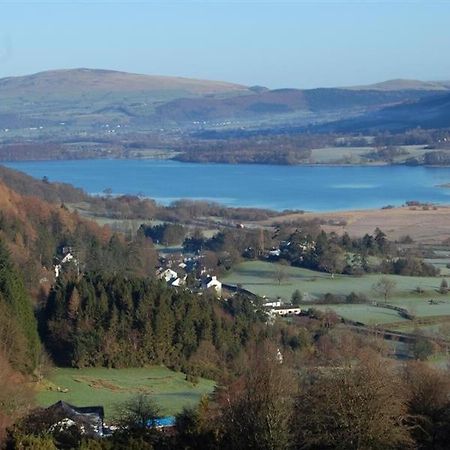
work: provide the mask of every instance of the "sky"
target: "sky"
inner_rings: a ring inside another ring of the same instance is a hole
[[[424,0],[396,0],[312,1],[295,0],[287,1],[198,1],[193,0],[165,1],[68,1],[6,1],[0,0],[0,77],[23,75],[45,70],[82,67],[121,70],[131,72],[229,81],[249,85],[263,85],[271,88],[290,87],[302,88],[361,85],[396,78],[431,80],[450,80],[450,1]]]

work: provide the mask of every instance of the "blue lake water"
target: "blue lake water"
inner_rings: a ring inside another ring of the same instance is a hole
[[[77,160],[73,161],[49,161],[4,163],[4,165],[27,173],[37,178],[47,176],[49,180],[67,182],[94,194],[100,193],[107,188],[111,188],[114,194],[143,194],[165,204],[180,198],[206,199],[232,206],[246,206],[277,209],[301,209],[315,211],[378,208],[389,204],[400,205],[409,200],[414,200],[445,204],[450,203],[450,189],[436,186],[450,182],[450,168],[437,168],[390,166],[377,167],[295,166],[203,164],[182,163],[168,160]]]

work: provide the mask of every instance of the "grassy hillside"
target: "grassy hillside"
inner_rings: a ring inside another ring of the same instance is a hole
[[[385,108],[378,111],[368,113],[356,118],[339,121],[319,127],[321,131],[342,132],[370,132],[382,130],[399,131],[418,127],[425,128],[445,128],[450,126],[450,96],[447,91],[433,94],[435,95],[402,104]]]
[[[47,71],[25,76],[4,78],[0,80],[0,100],[15,99],[25,96],[29,101],[47,101],[74,98],[84,99],[88,95],[110,96],[119,93],[124,95],[140,95],[152,99],[183,96],[240,92],[249,90],[244,86],[220,81],[201,80],[179,77],[146,75],[107,70],[81,68],[77,69]]]
[[[202,379],[195,385],[185,380],[185,375],[181,373],[172,371],[162,366],[154,366],[146,368],[114,369],[101,368],[81,369],[58,368],[54,370],[50,377],[41,386],[37,396],[37,403],[42,406],[48,406],[60,400],[79,406],[104,405],[107,418],[113,416],[115,406],[140,393],[150,394],[162,410],[162,413],[170,415],[179,412],[185,406],[196,405],[202,396],[211,393],[215,385],[213,381]]]
[[[124,125],[141,120],[148,125],[148,117],[153,114],[156,105],[178,98],[215,95],[220,96],[238,95],[251,92],[247,87],[236,84],[216,81],[190,79],[186,78],[144,75],[106,70],[88,69],[73,69],[49,71],[25,76],[0,79],[0,128],[20,128],[59,127],[59,132],[63,136],[66,129],[74,126],[90,128],[97,125],[114,122]]]
[[[156,111],[161,118],[175,120],[214,120],[228,118],[251,118],[257,116],[272,116],[298,113],[309,114],[327,113],[340,111],[344,114],[360,110],[367,110],[414,100],[429,95],[429,91],[413,89],[409,90],[355,90],[327,88],[303,90],[295,89],[281,89],[265,91],[256,94],[236,96],[229,98],[201,98],[177,99],[159,106]]]
[[[286,267],[288,277],[280,284],[275,280],[276,264],[258,261],[252,261],[239,264],[231,274],[224,278],[225,282],[232,284],[239,284],[243,287],[259,295],[273,298],[278,296],[288,302],[296,288],[304,294],[305,298],[313,300],[327,293],[339,295],[347,295],[352,292],[365,294],[370,300],[382,302],[384,298],[373,290],[373,285],[384,275],[372,274],[361,276],[335,275],[333,279],[329,274],[296,267]],[[386,275],[396,283],[394,290],[388,302],[406,308],[419,317],[426,317],[450,315],[450,294],[443,295],[438,292],[442,277],[413,277],[393,275]],[[367,323],[384,323],[397,322],[404,320],[394,311],[385,309],[375,308],[369,305],[320,305],[321,309],[330,308],[345,317]],[[438,300],[438,304],[428,304],[430,299]],[[419,294],[414,290],[419,286],[424,292]]]
[[[106,124],[139,129],[157,126],[183,124],[192,126],[196,121],[235,120],[252,121],[266,119],[282,121],[294,119],[303,123],[334,120],[350,117],[357,113],[416,100],[436,93],[436,86],[423,84],[419,90],[416,84],[389,84],[390,88],[358,89],[275,89],[251,88],[237,84],[218,81],[136,74],[114,71],[81,68],[77,69],[48,71],[25,76],[0,79],[0,128],[13,128],[44,129],[56,127],[61,135],[73,127],[101,130]]]

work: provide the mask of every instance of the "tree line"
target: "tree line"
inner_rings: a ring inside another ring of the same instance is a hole
[[[238,296],[226,304],[207,294],[201,296],[193,294],[187,290],[170,289],[162,282],[153,279],[119,275],[114,276],[89,273],[80,278],[66,274],[60,278],[50,293],[42,312],[43,324],[42,338],[54,361],[61,366],[85,367],[94,366],[117,367],[140,367],[149,364],[160,364],[195,375],[214,377],[227,371],[226,360],[232,365],[258,330],[263,328],[265,314],[243,296]],[[209,352],[208,362],[201,360],[205,351]]]

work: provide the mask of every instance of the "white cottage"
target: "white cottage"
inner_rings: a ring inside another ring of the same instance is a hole
[[[203,289],[211,289],[211,288],[215,290],[218,296],[221,296],[222,290],[222,283],[218,280],[216,276],[208,276],[203,279],[202,285]]]
[[[173,279],[177,279],[178,277],[178,273],[173,270],[169,268],[164,270],[158,274],[158,278],[165,281],[166,282],[168,282]]]

